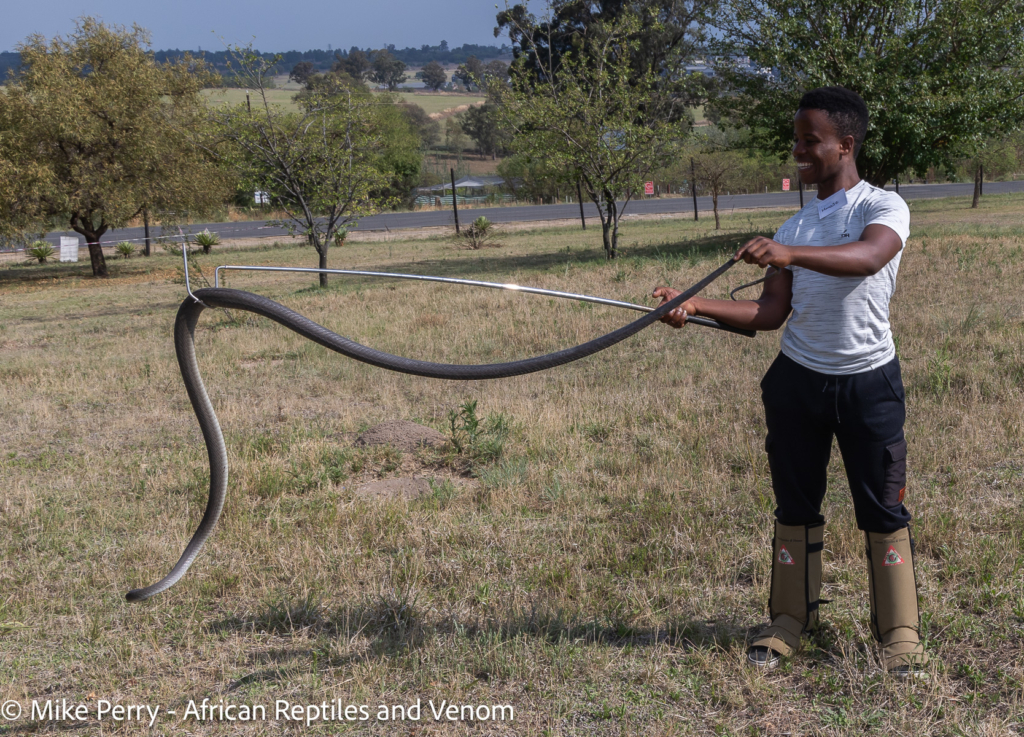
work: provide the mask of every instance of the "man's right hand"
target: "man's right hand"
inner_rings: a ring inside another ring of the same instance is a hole
[[[674,309],[661,318],[661,322],[665,323],[675,328],[682,328],[686,323],[686,319],[687,315],[696,315],[696,310],[692,300],[688,300],[678,307]],[[677,297],[682,292],[668,287],[656,287],[651,296],[662,299],[659,307]]]

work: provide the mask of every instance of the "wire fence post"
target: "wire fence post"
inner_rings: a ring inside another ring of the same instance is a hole
[[[694,217],[694,222],[698,221],[697,197],[696,190],[696,179],[694,159],[691,156],[691,190],[693,199]]]
[[[144,233],[144,242],[145,240],[144,255],[148,258],[151,254],[151,248],[150,227],[148,215],[148,208],[144,208],[143,211]]]
[[[577,194],[578,196],[580,213],[582,228],[584,230],[586,229],[586,225],[584,211],[583,200],[581,192],[581,188],[579,179],[577,179],[576,184]]]
[[[460,233],[459,219],[457,205],[457,195],[455,185],[454,168],[450,168],[450,172],[452,188],[453,207],[455,223],[456,234]]]

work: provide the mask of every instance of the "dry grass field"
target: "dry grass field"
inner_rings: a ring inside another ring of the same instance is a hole
[[[829,471],[823,629],[779,671],[762,676],[743,667],[745,641],[766,619],[772,511],[758,380],[778,350],[778,334],[744,338],[693,327],[675,332],[659,324],[597,356],[541,374],[488,383],[444,382],[390,373],[339,357],[262,318],[209,310],[196,329],[199,361],[226,438],[231,469],[228,502],[214,537],[179,586],[145,603],[128,606],[124,592],[156,581],[175,563],[204,509],[208,469],[204,446],[179,375],[170,338],[175,311],[184,295],[171,255],[112,262],[112,279],[92,280],[86,264],[12,267],[0,273],[0,701],[17,701],[25,715],[0,724],[0,734],[144,734],[615,735],[1011,735],[1024,733],[1024,453],[1023,196],[987,196],[974,212],[965,200],[913,202],[914,225],[891,312],[908,394],[909,506],[915,517],[924,631],[933,660],[929,680],[905,685],[882,674],[869,633],[865,563],[838,452]],[[588,339],[631,320],[635,313],[463,287],[336,279],[323,291],[308,276],[232,274],[228,285],[269,296],[348,337],[394,353],[439,361],[482,363],[538,354]],[[446,239],[355,243],[333,251],[331,266],[399,270],[520,283],[642,302],[655,284],[690,285],[752,233],[772,233],[788,213],[760,212],[726,215],[722,234],[687,220],[626,222],[621,261],[604,263],[598,230],[544,229],[504,233],[500,249],[458,250]],[[359,432],[386,420],[412,420],[451,438],[446,447],[409,452],[352,445]],[[216,263],[315,265],[310,250],[284,246],[199,256],[207,276]],[[274,721],[278,701],[301,705],[367,705],[367,721]],[[265,705],[268,721],[182,718],[205,698],[215,705]],[[96,720],[99,699],[162,708],[155,722]],[[435,720],[428,702],[513,707],[513,722],[476,710],[471,720]],[[31,721],[31,703],[52,699],[87,705],[86,721]],[[420,720],[378,721],[379,705],[413,705],[422,702]],[[740,264],[705,292],[714,297],[759,274]],[[426,479],[416,494],[373,481]]]
[[[211,104],[218,105],[237,105],[246,102],[246,90],[238,88],[210,88],[202,92]],[[275,88],[267,90],[268,103],[279,105],[288,110],[297,110],[293,99],[298,90]],[[258,95],[250,91],[250,98],[251,104],[256,105],[258,101]]]
[[[471,94],[400,91],[395,94],[403,101],[418,105],[424,109],[428,114],[441,114],[458,109],[464,110],[473,105],[482,104],[485,100],[485,96],[479,93]]]
[[[483,103],[485,98],[480,94],[434,93],[401,91],[395,94],[399,100],[419,105],[429,114],[443,115],[447,112],[458,109],[463,110],[472,105]],[[236,88],[217,88],[204,90],[203,95],[213,104],[237,105],[245,102],[247,90]],[[267,90],[268,101],[290,110],[297,110],[293,99],[298,90],[293,83],[288,86]],[[256,105],[256,94],[250,93],[252,103]]]

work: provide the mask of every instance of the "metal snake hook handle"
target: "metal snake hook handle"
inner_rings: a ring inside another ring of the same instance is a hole
[[[730,256],[728,261],[684,292],[635,321],[591,341],[553,353],[507,363],[472,365],[441,364],[416,360],[381,352],[350,340],[269,299],[244,291],[218,288],[202,289],[190,294],[179,307],[174,328],[175,350],[187,392],[206,442],[210,464],[210,487],[209,500],[201,522],[182,555],[167,576],[151,586],[129,591],[126,597],[129,602],[143,601],[170,588],[185,574],[214,530],[225,503],[228,473],[227,454],[220,426],[199,372],[195,352],[194,335],[198,319],[204,309],[219,307],[246,311],[266,317],[323,346],[348,357],[389,370],[427,377],[454,380],[479,380],[509,377],[540,371],[573,362],[613,346],[652,324],[702,290],[735,264],[736,260]]]

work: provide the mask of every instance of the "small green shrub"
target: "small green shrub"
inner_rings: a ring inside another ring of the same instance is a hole
[[[203,232],[197,233],[194,237],[196,244],[202,247],[204,254],[209,254],[211,247],[220,243],[219,237],[216,233],[212,233],[206,228]]]
[[[116,251],[126,260],[135,254],[136,246],[128,241],[124,241],[116,244]]]
[[[333,238],[335,246],[340,247],[344,245],[348,235],[348,228],[339,228],[334,234]]]
[[[472,224],[460,234],[460,237],[467,247],[473,250],[478,250],[484,247],[493,236],[495,231],[493,223],[484,216],[480,216],[474,220]]]
[[[497,460],[503,455],[505,442],[511,430],[511,423],[508,417],[500,413],[488,416],[484,421],[476,415],[477,400],[468,400],[455,409],[449,411],[448,416],[451,443],[458,454],[467,456],[473,461],[486,464]]]
[[[28,258],[26,259],[30,262],[36,262],[40,264],[44,264],[53,256],[55,252],[52,246],[44,241],[40,240],[33,243],[27,250]]]

